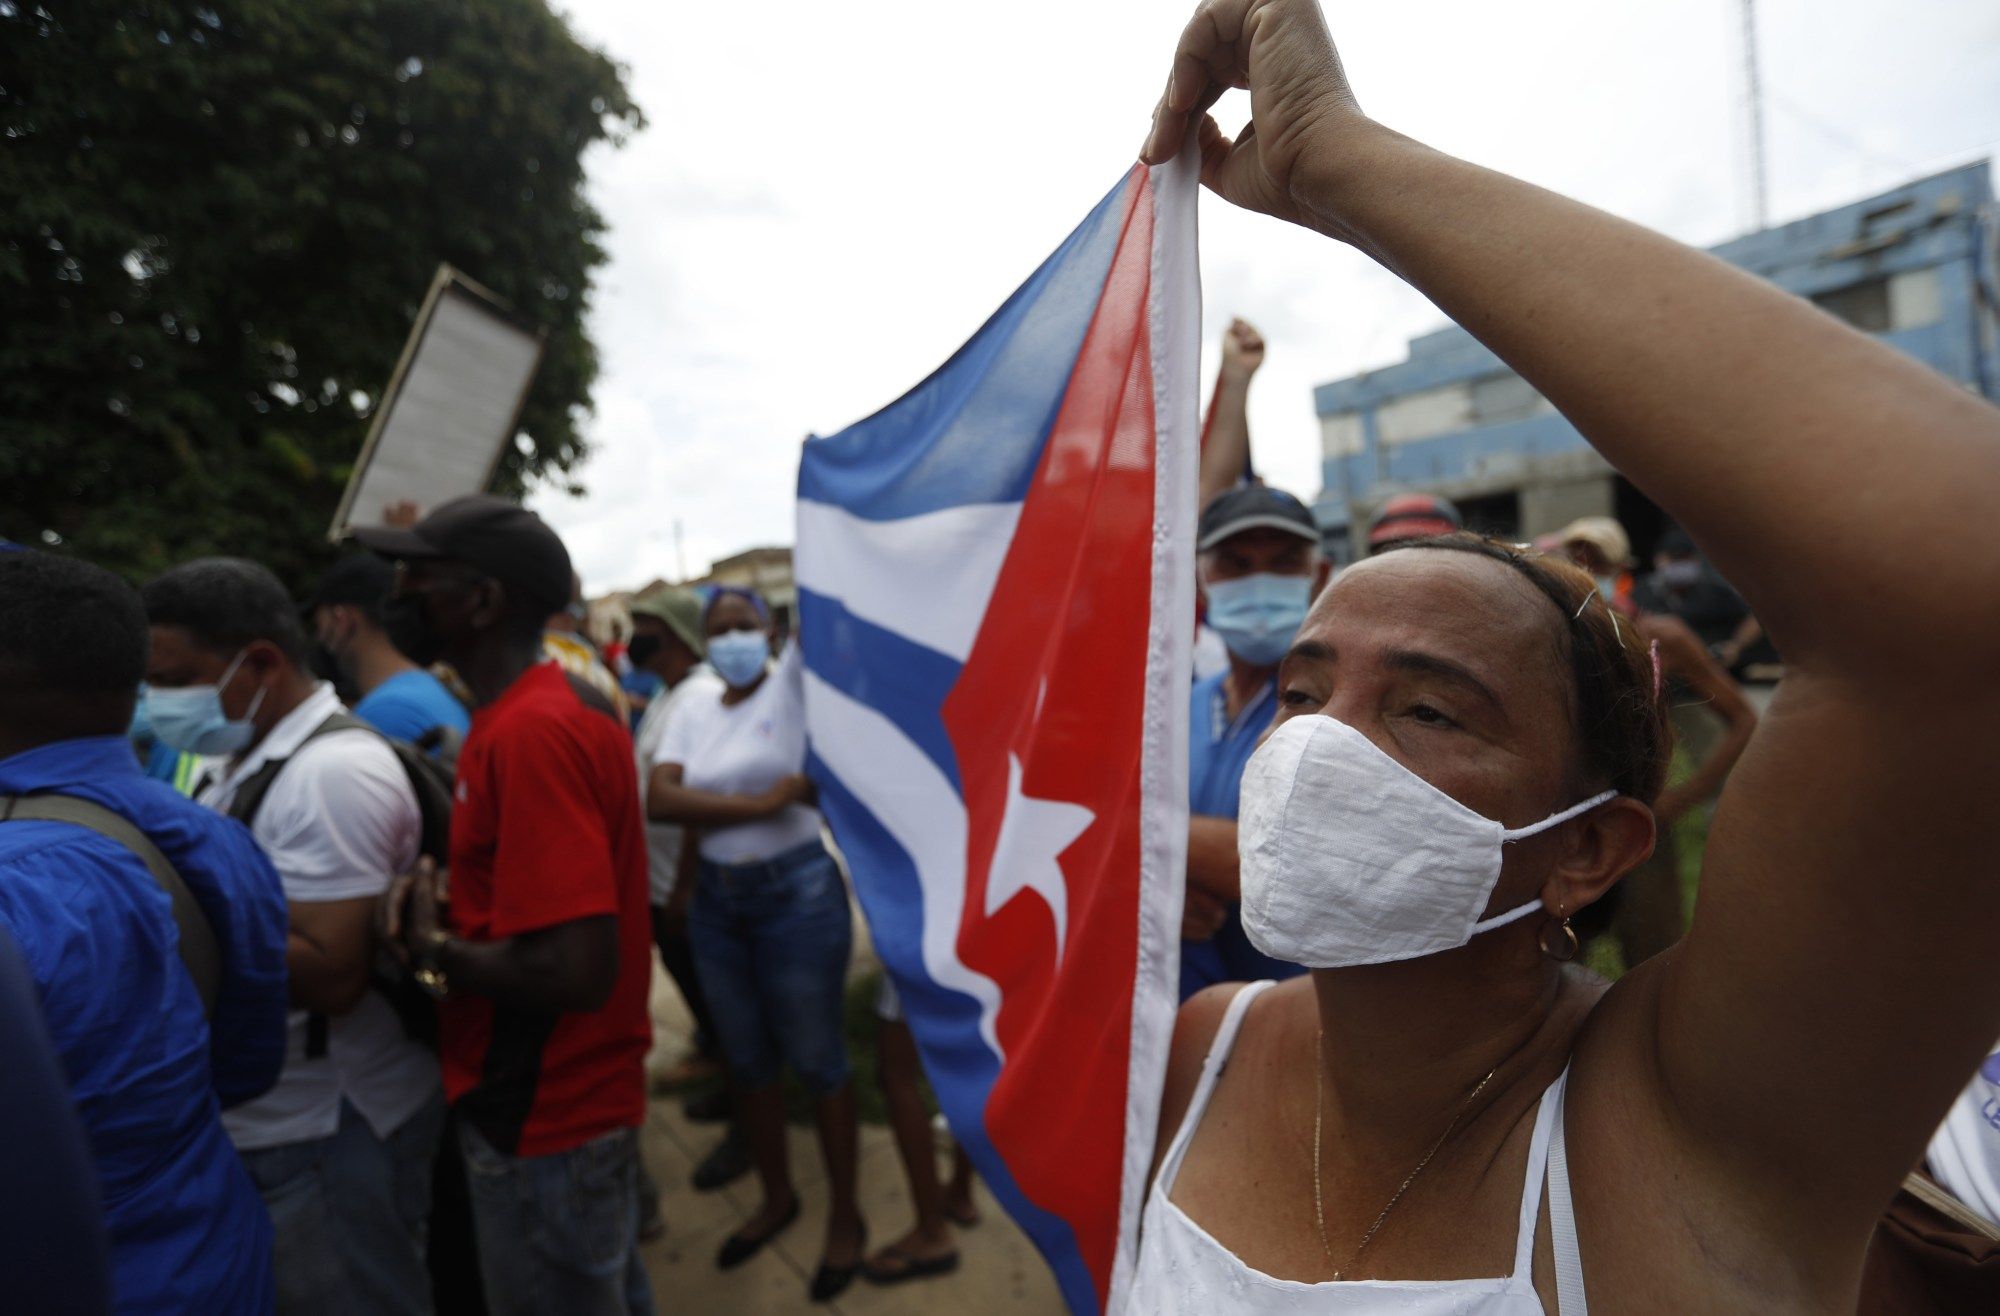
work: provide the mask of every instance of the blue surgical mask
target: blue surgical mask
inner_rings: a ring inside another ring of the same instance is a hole
[[[244,655],[240,651],[217,684],[171,688],[147,687],[144,697],[145,712],[157,739],[182,752],[206,755],[234,754],[249,744],[254,734],[253,720],[265,693],[260,687],[243,719],[228,719],[222,705],[220,691],[234,675]]]
[[[1248,663],[1264,667],[1277,663],[1290,647],[1307,614],[1311,598],[1312,580],[1310,576],[1262,573],[1206,584],[1206,621],[1232,654]]]
[[[734,630],[710,637],[707,642],[708,661],[729,686],[741,689],[754,683],[763,672],[770,656],[769,638],[764,632],[753,630]]]
[[[148,687],[142,682],[139,686],[132,719],[127,731],[128,738],[136,742],[149,741],[156,739],[148,713]]]

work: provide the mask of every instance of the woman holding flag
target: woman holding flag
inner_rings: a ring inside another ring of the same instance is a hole
[[[1245,774],[1241,827],[1244,924],[1262,951],[1315,969],[1286,985],[1212,988],[1183,1008],[1163,1102],[1161,1148],[1131,1300],[1132,1311],[1582,1312],[1586,1309],[1851,1311],[1874,1222],[2000,1028],[2000,890],[1993,885],[1990,784],[2000,767],[2000,613],[2000,547],[1888,528],[1985,521],[2000,504],[2000,415],[1918,365],[1756,279],[1636,226],[1424,147],[1364,117],[1314,0],[1209,0],[1184,33],[1143,156],[1158,164],[1193,140],[1206,184],[1228,200],[1351,243],[1403,277],[1496,351],[1578,425],[1603,455],[1678,519],[1742,591],[1788,657],[1787,679],[1720,800],[1688,936],[1611,987],[1564,969],[1576,945],[1567,923],[1649,853],[1669,739],[1651,657],[1574,568],[1468,535],[1418,542],[1348,570],[1320,598],[1279,672],[1280,722]],[[1250,90],[1252,122],[1232,141],[1203,112],[1231,87]]]

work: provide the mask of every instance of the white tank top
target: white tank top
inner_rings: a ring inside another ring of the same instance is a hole
[[[1308,1283],[1277,1278],[1248,1267],[1170,1200],[1169,1195],[1191,1138],[1201,1119],[1249,1004],[1273,983],[1266,981],[1246,986],[1233,999],[1206,1058],[1197,1088],[1151,1189],[1144,1210],[1140,1250],[1127,1311],[1153,1316],[1263,1316],[1267,1313],[1394,1312],[1401,1316],[1541,1316],[1544,1309],[1532,1282],[1532,1257],[1545,1171],[1549,1190],[1559,1316],[1585,1316],[1583,1285],[1566,1164],[1561,1113],[1568,1069],[1551,1084],[1540,1101],[1527,1164],[1513,1272],[1505,1278],[1439,1281],[1360,1280]]]

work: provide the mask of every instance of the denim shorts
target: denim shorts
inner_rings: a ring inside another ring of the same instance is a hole
[[[834,859],[816,840],[759,863],[722,866],[703,860],[687,916],[696,969],[735,1085],[752,1091],[777,1082],[788,1065],[813,1097],[829,1096],[846,1082],[849,1073],[843,1035],[843,993],[852,940],[851,916],[845,885]]]

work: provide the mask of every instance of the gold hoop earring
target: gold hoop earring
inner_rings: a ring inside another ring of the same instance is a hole
[[[1563,906],[1559,904],[1556,919],[1546,922],[1538,933],[1538,946],[1542,954],[1549,959],[1558,963],[1567,963],[1575,959],[1580,951],[1580,941],[1567,916]],[[1559,931],[1561,939],[1555,946],[1551,946],[1551,928]]]

